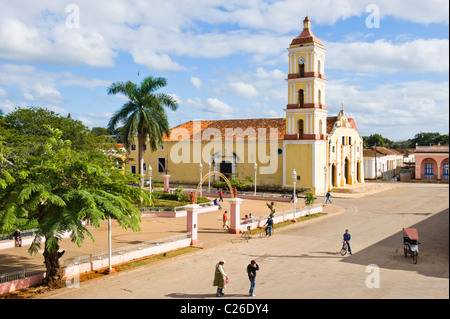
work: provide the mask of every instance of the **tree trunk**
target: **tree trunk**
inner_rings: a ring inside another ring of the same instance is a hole
[[[64,287],[65,283],[63,279],[64,273],[63,269],[60,264],[59,260],[63,255],[65,251],[59,252],[59,244],[55,251],[49,251],[45,244],[45,249],[43,254],[44,258],[44,263],[46,267],[46,275],[42,283],[53,289],[61,288]],[[47,245],[47,239],[46,243]]]
[[[144,173],[143,168],[144,160],[145,140],[144,136],[141,132],[138,136],[138,142],[139,146],[138,153],[138,158],[139,166],[138,173],[141,175],[140,180],[140,188],[143,189],[144,189]]]

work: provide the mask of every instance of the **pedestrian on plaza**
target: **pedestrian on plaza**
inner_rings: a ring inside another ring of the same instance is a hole
[[[220,197],[219,201],[223,202],[223,193],[221,189],[219,193],[219,199]]]
[[[226,210],[223,215],[223,228],[224,230],[226,226],[228,230],[229,228],[228,223],[228,219],[227,212]]]
[[[331,195],[329,191],[326,193],[326,199],[325,203],[326,205],[329,201],[330,205],[332,203],[330,199]]]
[[[221,206],[218,202],[217,197],[216,200],[215,198],[213,202],[215,203],[213,204],[219,206],[219,210],[221,210],[222,207]]]
[[[268,218],[265,225],[263,226],[267,225],[266,230],[265,228],[266,236],[269,235],[269,239],[272,235],[273,219],[269,217]]]
[[[255,286],[256,272],[257,271],[259,270],[259,266],[256,262],[255,260],[251,260],[251,262],[247,267],[247,273],[251,284],[250,285],[249,296],[255,297],[254,290]]]
[[[220,260],[218,264],[216,264],[214,277],[213,286],[217,286],[217,290],[216,295],[217,297],[221,297],[224,295],[223,290],[225,288],[228,281],[228,277],[225,272],[223,266],[225,262],[224,258],[223,260]]]
[[[348,250],[350,255],[352,255],[350,244],[351,235],[350,234],[348,231],[348,229],[346,229],[344,235],[343,234],[343,239],[347,244]]]
[[[19,229],[15,229],[17,230],[13,233],[13,236],[15,240],[15,246],[17,247],[21,247],[22,245],[22,241],[21,234]]]
[[[255,222],[254,216],[253,216],[251,212],[249,215],[249,223],[251,223]]]

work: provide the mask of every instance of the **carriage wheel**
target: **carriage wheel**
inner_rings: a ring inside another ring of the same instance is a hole
[[[413,255],[413,260],[414,264],[417,264],[418,258],[418,252],[414,252]]]
[[[406,247],[404,247],[404,256],[407,257],[408,252]]]

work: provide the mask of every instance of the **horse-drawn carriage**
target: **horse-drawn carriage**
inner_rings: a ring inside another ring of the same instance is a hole
[[[404,255],[406,258],[409,254],[413,259],[414,264],[417,264],[418,258],[419,249],[418,245],[420,244],[418,240],[419,240],[419,238],[418,233],[416,228],[403,228],[403,235],[404,251]]]

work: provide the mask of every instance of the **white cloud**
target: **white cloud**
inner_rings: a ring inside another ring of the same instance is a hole
[[[191,77],[191,79],[190,79],[192,84],[197,88],[201,88],[202,86],[202,81],[197,77]]]
[[[418,39],[412,41],[396,44],[383,40],[379,40],[372,43],[366,42],[356,42],[348,43],[328,42],[323,44],[327,47],[326,69],[334,69],[354,71],[394,73],[400,71],[415,72],[448,72],[449,68],[449,39]]]
[[[247,99],[251,99],[256,97],[260,95],[257,89],[252,85],[247,83],[241,82],[233,82],[229,84],[229,86],[233,93],[239,96]]]
[[[378,85],[368,90],[350,83],[345,80],[328,82],[326,94],[328,112],[328,116],[334,116],[329,113],[333,110],[337,113],[343,103],[345,111],[353,116],[361,135],[367,135],[378,133],[390,139],[407,139],[411,138],[420,131],[448,133],[449,112],[448,108],[449,102],[449,82],[436,83],[428,81],[416,81],[393,83]]]

